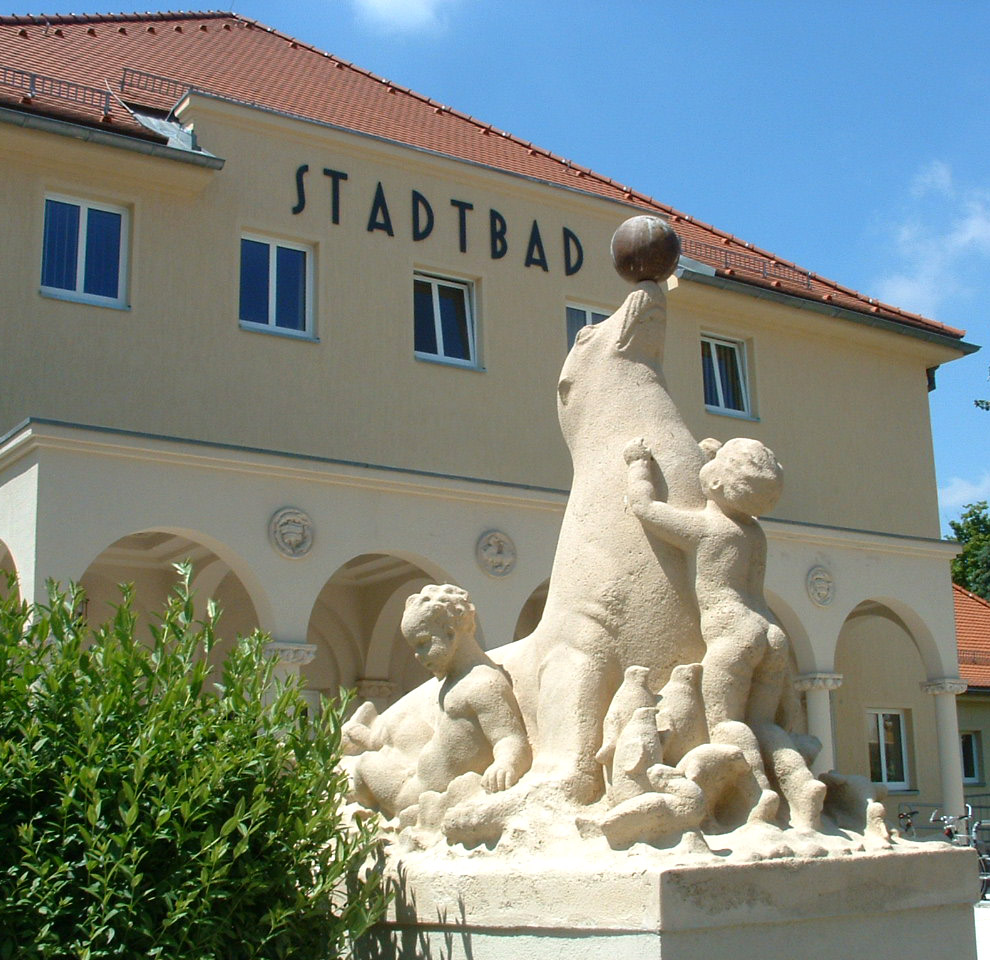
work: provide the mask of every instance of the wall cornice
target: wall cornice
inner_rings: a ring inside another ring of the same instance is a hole
[[[30,452],[58,451],[73,454],[147,461],[172,466],[214,470],[279,479],[292,479],[335,486],[358,487],[382,492],[495,505],[563,514],[568,491],[520,485],[463,476],[445,475],[375,464],[353,462],[288,452],[172,437],[32,417],[0,439],[0,471]]]

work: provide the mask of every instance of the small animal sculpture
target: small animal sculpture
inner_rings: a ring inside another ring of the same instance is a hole
[[[668,732],[664,741],[664,753],[667,762],[675,765],[693,748],[709,741],[709,734],[702,692],[702,681],[703,669],[700,663],[674,666],[670,679],[660,692],[660,707],[657,720],[659,728]]]
[[[603,726],[602,746],[596,756],[597,762],[603,766],[606,776],[606,782],[609,786],[612,781],[612,763],[617,741],[638,708],[656,708],[657,696],[647,686],[649,671],[646,667],[634,665],[626,669],[623,681],[613,698],[606,714]]]

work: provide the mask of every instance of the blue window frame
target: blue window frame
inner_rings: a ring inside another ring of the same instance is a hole
[[[45,295],[101,305],[121,307],[125,305],[125,291],[128,215],[126,210],[120,207],[50,194],[45,200],[41,280],[41,290]]]
[[[414,274],[414,352],[418,358],[439,360],[462,366],[477,367],[476,335],[473,305],[473,290],[470,283],[419,273]]]
[[[239,320],[243,327],[312,338],[312,249],[306,246],[285,241],[277,241],[255,236],[242,236],[241,241]]]

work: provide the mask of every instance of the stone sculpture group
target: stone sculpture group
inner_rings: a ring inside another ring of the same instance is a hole
[[[357,805],[383,813],[407,849],[449,847],[503,851],[585,840],[621,851],[635,846],[704,856],[716,848],[751,859],[889,847],[881,798],[866,778],[811,774],[819,743],[802,730],[802,710],[794,689],[789,641],[764,600],[766,540],[757,518],[774,507],[782,488],[782,467],[764,444],[748,439],[696,442],[666,389],[662,367],[667,318],[664,282],[677,264],[678,237],[662,219],[637,216],[619,228],[612,244],[616,267],[637,286],[612,317],[580,331],[558,381],[558,412],[575,470],[542,618],[532,635],[486,653],[475,640],[475,609],[466,592],[453,585],[428,586],[408,599],[400,630],[433,678],[379,715],[371,703],[361,704],[344,728],[345,760]]]

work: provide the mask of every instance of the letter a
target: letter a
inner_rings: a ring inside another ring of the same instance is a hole
[[[367,231],[383,230],[391,237],[395,236],[383,189],[382,183],[378,182],[376,192],[367,227]]]
[[[525,266],[528,267],[535,265],[540,266],[543,271],[547,272],[549,268],[544,248],[539,229],[538,222],[534,220],[532,226],[525,261]]]

